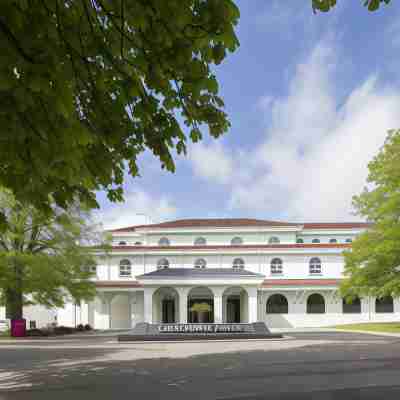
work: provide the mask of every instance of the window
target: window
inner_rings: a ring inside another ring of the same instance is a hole
[[[268,298],[266,306],[266,313],[269,314],[287,314],[288,312],[288,302],[286,298],[286,297],[280,294],[274,294]]]
[[[314,238],[313,240],[312,238],[312,243],[320,243],[320,240],[318,238]]]
[[[158,245],[161,246],[169,246],[170,244],[170,242],[168,238],[164,237],[163,237],[159,239]]]
[[[321,274],[322,270],[321,269],[321,261],[319,258],[315,257],[312,257],[309,263],[309,273],[312,274]]]
[[[304,243],[304,240],[302,238],[298,238],[296,241],[296,243],[300,243],[298,244]]]
[[[120,241],[118,244],[118,245],[123,246],[127,245],[128,244],[124,241]]]
[[[129,260],[125,259],[123,260],[121,260],[119,266],[119,276],[122,277],[130,277],[132,272],[131,263]]]
[[[283,271],[282,266],[282,260],[279,258],[274,258],[271,262],[271,274],[282,274]]]
[[[200,258],[202,259],[197,259],[195,262],[194,267],[198,269],[205,269],[207,264],[205,259]]]
[[[137,246],[141,246],[142,244],[142,242],[138,241],[134,243],[136,247]]]
[[[169,268],[169,261],[165,258],[161,259],[157,262],[157,269],[165,269]]]
[[[344,241],[347,243],[352,243],[352,239],[350,238],[348,238]]]
[[[319,294],[313,294],[308,297],[307,302],[307,313],[310,314],[321,314],[325,313],[325,302],[323,296]]]
[[[206,239],[203,237],[197,237],[194,242],[194,245],[197,246],[205,246],[207,243]]]
[[[280,241],[278,237],[274,236],[272,237],[270,237],[268,243],[271,244],[276,244],[280,243]]]
[[[234,269],[243,270],[244,268],[244,264],[245,266],[244,260],[240,258],[236,258],[235,260],[234,258],[233,264],[234,265],[232,265]]]
[[[332,237],[329,241],[329,243],[337,243],[337,239],[333,238]]]
[[[343,297],[342,305],[342,309],[344,314],[350,314],[357,313],[361,313],[361,302],[360,298],[357,297],[350,301],[346,301]]]
[[[387,296],[382,298],[377,298],[375,302],[375,312],[378,313],[392,313],[394,312],[393,299],[391,296]]]
[[[240,237],[234,237],[231,241],[231,245],[242,245],[243,243],[243,239]]]

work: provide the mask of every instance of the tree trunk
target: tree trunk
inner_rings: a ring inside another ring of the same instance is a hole
[[[19,319],[23,318],[23,296],[22,291],[14,289],[5,289],[6,311],[6,318],[11,319]]]

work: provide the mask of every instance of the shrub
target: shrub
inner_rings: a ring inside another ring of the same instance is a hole
[[[82,324],[78,324],[76,328],[77,331],[81,332],[85,330],[85,326]]]
[[[60,335],[71,334],[75,331],[74,328],[63,326],[59,326],[54,328],[54,332],[56,335]]]
[[[90,324],[86,324],[84,327],[85,330],[88,331],[92,330],[92,328]]]
[[[51,333],[47,330],[34,328],[35,329],[28,329],[26,332],[26,336],[31,337],[40,337],[49,336],[50,334]]]

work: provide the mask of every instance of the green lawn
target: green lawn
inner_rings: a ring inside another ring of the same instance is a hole
[[[4,332],[0,332],[0,340],[2,339],[6,339],[10,338],[10,332],[8,331]]]
[[[361,323],[357,324],[337,325],[333,327],[339,329],[366,331],[381,332],[397,333],[400,333],[400,323],[398,322],[392,322],[390,323]]]

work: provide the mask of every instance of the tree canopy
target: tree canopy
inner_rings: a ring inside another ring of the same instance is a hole
[[[76,199],[96,207],[95,190],[104,189],[112,201],[122,200],[122,185],[125,167],[133,177],[139,174],[137,160],[139,154],[147,148],[160,159],[161,166],[173,172],[175,167],[172,154],[185,152],[187,140],[197,141],[201,139],[200,125],[207,126],[210,134],[217,137],[228,130],[229,124],[222,99],[218,95],[218,84],[211,65],[223,62],[228,51],[232,52],[240,45],[233,29],[239,18],[239,10],[230,0],[4,0],[0,4],[0,121],[1,131],[0,160],[0,185],[11,189],[18,200],[28,202],[43,210],[51,211],[49,196],[60,206],[65,207]]]
[[[347,278],[342,285],[342,294],[350,296],[355,295],[374,295],[380,297],[388,295],[400,295],[400,167],[400,129],[390,132],[380,152],[369,165],[368,185],[360,195],[354,197],[354,205],[359,215],[371,222],[371,226],[368,230],[357,237],[352,246],[352,250],[345,253],[345,273]]]
[[[30,206],[25,206],[16,200],[8,190],[0,190],[0,210],[7,216],[8,222],[5,232],[0,232],[0,298],[6,305],[6,311],[9,318],[21,318],[23,304],[40,304],[50,307],[61,307],[66,300],[71,298],[76,300],[91,299],[95,293],[95,288],[91,279],[96,262],[90,245],[100,245],[106,250],[107,246],[95,224],[89,222],[88,213],[78,207],[69,207],[67,211],[57,208],[50,214],[41,212]]]
[[[312,5],[314,12],[317,11],[327,12],[331,10],[332,8],[336,6],[337,2],[337,0],[312,0]],[[362,3],[367,7],[369,11],[377,11],[382,3],[387,4],[389,4],[391,0],[361,0]]]

